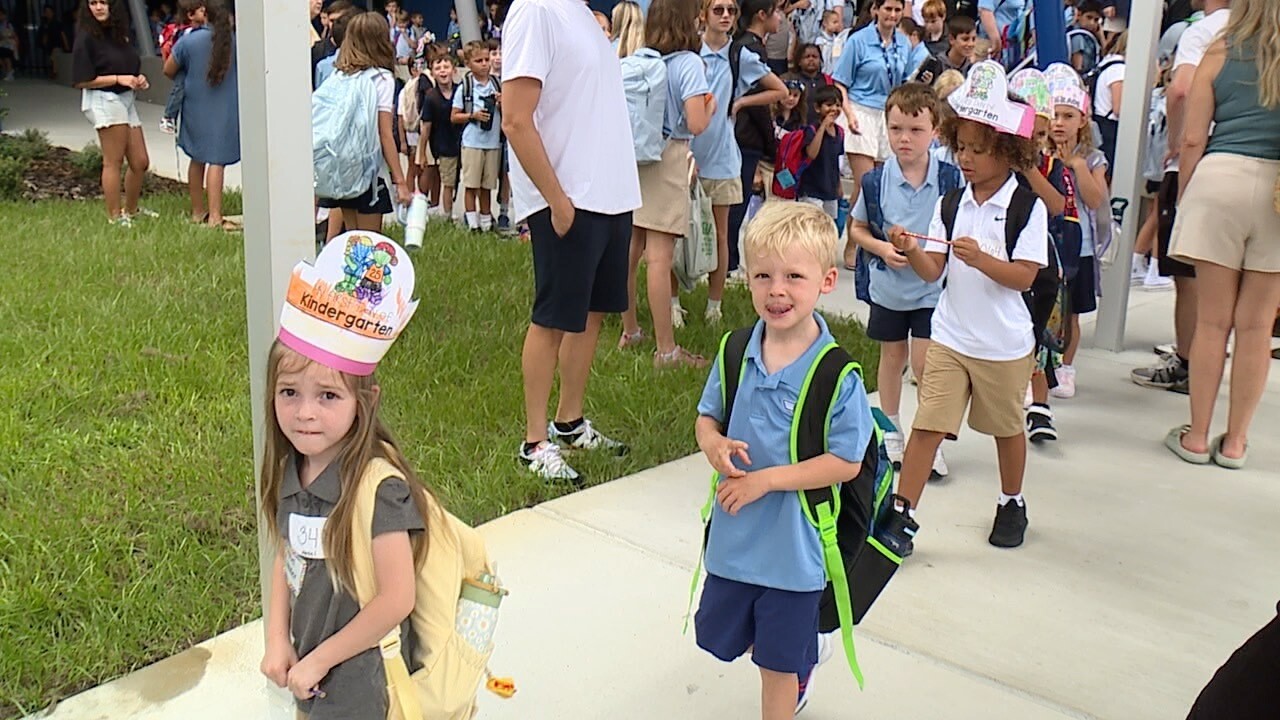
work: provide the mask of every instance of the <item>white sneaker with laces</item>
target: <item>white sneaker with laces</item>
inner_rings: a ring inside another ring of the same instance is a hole
[[[522,444],[519,454],[520,459],[535,475],[548,480],[567,480],[575,483],[581,477],[564,459],[559,446],[555,442],[543,441],[536,446],[531,452],[526,453]]]
[[[550,440],[568,450],[605,450],[620,456],[626,454],[629,449],[627,445],[621,442],[610,438],[595,430],[590,420],[584,419],[581,424],[576,430],[566,433],[559,431],[556,427],[554,422],[548,424],[548,432]]]
[[[931,479],[941,479],[949,476],[949,469],[946,463],[941,446],[939,446],[934,459],[931,471]]]
[[[685,318],[687,311],[678,304],[673,304],[671,307],[672,319],[672,325],[674,329],[679,329],[685,327]]]
[[[1130,286],[1138,286],[1142,285],[1146,277],[1148,270],[1148,262],[1145,256],[1135,256],[1132,267]]]
[[[1051,388],[1050,393],[1054,398],[1067,399],[1073,398],[1076,393],[1076,374],[1075,370],[1072,366],[1064,365],[1056,368],[1057,387]]]
[[[900,471],[905,449],[905,438],[903,433],[899,431],[893,431],[884,433],[884,440],[888,456],[895,469]]]
[[[1174,288],[1174,280],[1170,277],[1163,277],[1159,274],[1158,263],[1149,263],[1142,285],[1143,289],[1149,291],[1162,291]]]

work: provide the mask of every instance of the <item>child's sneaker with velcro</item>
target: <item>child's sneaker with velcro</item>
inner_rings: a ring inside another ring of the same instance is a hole
[[[1047,404],[1034,403],[1026,410],[1026,427],[1029,441],[1036,443],[1058,440],[1058,434],[1053,424],[1053,412]]]

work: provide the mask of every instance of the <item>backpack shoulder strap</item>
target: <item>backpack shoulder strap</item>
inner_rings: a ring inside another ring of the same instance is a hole
[[[1005,232],[1006,248],[1009,260],[1011,263],[1019,237],[1028,223],[1038,196],[1031,190],[1019,185],[1014,192],[1006,215]]]
[[[873,236],[880,240],[886,239],[885,232],[883,227],[885,222],[882,203],[883,166],[878,166],[864,174],[861,183],[861,196],[866,206],[868,222]]]
[[[748,326],[727,333],[723,336],[718,353],[718,368],[724,411],[723,429],[727,432],[737,391],[745,368],[746,349],[755,326]]]
[[[728,59],[730,68],[731,81],[730,106],[739,96],[738,88],[740,76],[741,50],[746,45],[739,39],[735,39],[730,43],[729,55]]]
[[[948,192],[943,196],[941,204],[941,217],[946,233],[946,238],[948,241],[953,240],[955,222],[958,214],[959,207],[964,191],[964,187],[959,187]]]

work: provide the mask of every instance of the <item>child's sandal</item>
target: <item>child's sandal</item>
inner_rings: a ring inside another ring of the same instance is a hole
[[[646,339],[643,330],[638,330],[634,333],[630,333],[623,332],[618,343],[618,350],[626,350],[641,345]]]
[[[681,367],[704,368],[708,365],[708,361],[702,356],[693,354],[678,346],[669,353],[661,353],[655,352],[654,359],[654,367],[660,369],[668,369]]]

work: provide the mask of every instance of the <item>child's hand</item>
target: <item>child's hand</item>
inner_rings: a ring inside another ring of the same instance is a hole
[[[916,239],[910,236],[904,227],[896,225],[890,227],[886,232],[889,244],[896,250],[904,254],[919,246]]]
[[[298,663],[298,657],[292,643],[287,639],[269,639],[266,644],[266,650],[260,666],[261,673],[278,686],[282,688],[286,687],[290,669]]]
[[[880,244],[879,256],[889,268],[896,269],[906,269],[910,264],[904,252],[898,248],[896,244],[892,242],[886,242]]]
[[[287,677],[288,688],[297,699],[307,699],[320,694],[318,687],[320,683],[328,673],[330,669],[316,659],[316,655],[312,653],[296,662],[288,672]]]
[[[490,120],[490,115],[488,111],[484,109],[479,109],[474,111],[472,117],[476,122],[485,123]]]
[[[984,258],[988,257],[986,253],[982,250],[977,241],[971,237],[966,236],[953,239],[952,247],[953,252],[956,257],[967,264],[976,268],[978,264],[982,262]]]
[[[708,447],[704,448],[704,453],[715,471],[720,474],[722,478],[732,478],[744,476],[745,472],[734,465],[733,459],[736,455],[745,465],[752,465],[748,453],[748,443],[721,436],[717,440],[713,440]]]
[[[725,478],[721,481],[716,492],[717,500],[724,511],[731,515],[736,515],[739,510],[764,496],[770,489],[767,477],[761,472],[743,473],[740,477]]]

